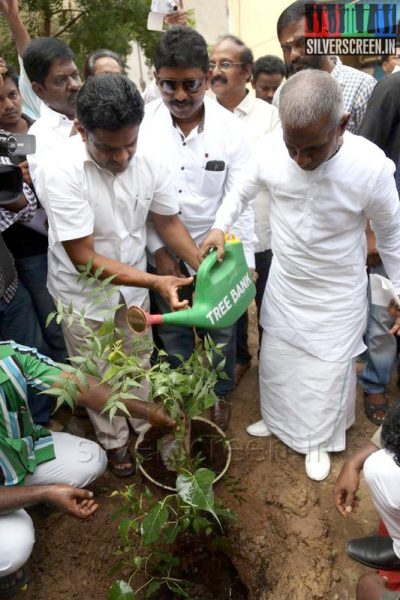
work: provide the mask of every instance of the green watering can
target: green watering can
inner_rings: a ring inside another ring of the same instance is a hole
[[[227,236],[225,244],[225,256],[223,261],[219,263],[215,249],[208,255],[201,264],[197,274],[196,281],[193,306],[189,309],[156,315],[150,315],[137,306],[130,307],[127,312],[127,322],[132,331],[136,333],[144,333],[149,326],[154,325],[167,324],[190,327],[198,327],[208,329],[217,329],[232,326],[248,308],[256,293],[255,285],[245,259],[242,243],[233,236]]]

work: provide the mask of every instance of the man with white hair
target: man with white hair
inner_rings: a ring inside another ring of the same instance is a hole
[[[273,258],[260,318],[264,332],[260,360],[260,389],[262,420],[248,428],[248,434],[260,436],[274,434],[295,451],[306,455],[306,472],[313,480],[323,480],[330,472],[329,452],[344,450],[346,429],[354,422],[355,387],[355,359],[365,348],[362,338],[365,329],[367,313],[367,278],[365,269],[366,247],[365,231],[367,220],[371,219],[385,267],[396,290],[400,292],[400,207],[393,176],[394,166],[379,148],[367,140],[344,131],[350,115],[344,112],[341,86],[327,73],[317,70],[306,70],[291,76],[282,89],[279,108],[284,138],[274,135],[262,141],[255,154],[253,166],[225,198],[219,210],[212,230],[202,244],[202,256],[210,246],[216,246],[221,259],[223,255],[223,236],[249,201],[263,188],[267,188],[271,196],[271,221]],[[400,328],[399,318],[390,332],[395,334]]]

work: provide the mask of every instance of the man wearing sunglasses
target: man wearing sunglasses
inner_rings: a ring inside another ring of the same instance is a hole
[[[206,41],[200,34],[188,27],[173,27],[162,36],[156,49],[154,60],[156,81],[162,98],[146,105],[146,113],[141,128],[138,146],[141,151],[155,150],[161,160],[173,169],[176,195],[179,202],[181,219],[197,244],[201,243],[212,223],[226,191],[230,189],[236,177],[248,163],[250,152],[242,127],[235,116],[204,94],[209,86],[209,59]],[[223,349],[226,359],[226,379],[218,381],[215,390],[220,400],[210,416],[223,428],[227,428],[230,416],[230,406],[226,396],[234,389],[235,331],[232,327],[208,332],[215,342],[224,344]],[[192,329],[162,326],[159,335],[173,365],[178,363],[177,353],[186,360],[193,351],[195,341]],[[152,264],[159,274],[188,275],[188,266],[178,260],[153,231],[148,235],[148,248],[152,254]],[[249,266],[254,268],[254,216],[251,208],[232,230],[243,241]],[[165,312],[167,307],[159,295],[153,295],[158,311]],[[193,292],[186,287],[185,293],[190,299]]]

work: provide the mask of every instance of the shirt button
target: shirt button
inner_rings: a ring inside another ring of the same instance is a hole
[[[180,193],[182,193],[182,190],[177,191]]]
[[[186,142],[183,142],[183,146],[186,146]]]
[[[181,166],[181,170],[184,170],[186,168],[183,166]]]

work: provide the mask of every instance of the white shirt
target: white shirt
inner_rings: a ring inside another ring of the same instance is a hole
[[[54,111],[42,101],[40,108],[40,118],[36,120],[30,128],[28,133],[36,136],[36,153],[27,156],[31,178],[36,190],[38,196],[41,201],[43,191],[40,188],[39,168],[43,168],[47,169],[48,163],[54,156],[60,152],[60,146],[70,137],[74,122],[66,117],[66,116]]]
[[[272,263],[261,313],[261,325],[269,333],[326,361],[344,361],[361,353],[365,347],[361,339],[365,329],[367,312],[366,242],[365,232],[367,220],[371,219],[377,238],[378,246],[385,268],[397,291],[400,292],[400,205],[393,177],[394,165],[379,148],[364,138],[345,132],[343,145],[337,154],[313,171],[304,171],[290,157],[280,134],[273,134],[260,142],[253,167],[240,184],[227,196],[218,212],[214,227],[227,231],[240,212],[242,203],[246,204],[261,188],[267,188],[271,195]]]
[[[233,113],[241,119],[249,142],[253,146],[263,135],[277,131],[280,127],[280,122],[278,110],[273,106],[262,100],[255,98],[251,93],[247,93],[242,102],[234,109]],[[270,206],[270,196],[268,191],[263,190],[256,196],[254,204],[255,222],[255,233],[258,240],[255,248],[256,252],[261,252],[271,248],[271,231],[269,214]]]
[[[138,147],[141,152],[155,154],[159,160],[170,167],[173,171],[176,196],[179,202],[180,217],[194,240],[199,244],[210,229],[223,198],[242,169],[249,167],[250,150],[241,124],[234,115],[209,98],[204,98],[205,113],[204,122],[190,132],[186,138],[172,120],[170,112],[162,100],[156,100],[146,105],[145,117],[140,128]],[[256,240],[254,232],[254,214],[250,207],[231,230],[242,240],[249,267],[254,267],[254,249]],[[152,254],[164,244],[149,225],[148,240],[148,248]],[[218,160],[217,170],[210,170],[205,167]]]
[[[393,542],[393,549],[398,558],[400,558],[400,468],[395,462],[392,455],[383,449],[369,456],[365,462],[363,467],[364,477],[371,494],[373,502],[380,517],[383,521]]]
[[[45,208],[49,223],[49,245],[48,288],[53,297],[68,305],[72,301],[76,314],[85,307],[87,317],[101,321],[105,310],[118,304],[120,291],[128,307],[133,304],[142,305],[148,293],[147,289],[127,286],[121,286],[107,303],[93,305],[87,293],[77,281],[78,273],[63,247],[62,242],[87,236],[93,234],[96,253],[146,271],[146,221],[149,209],[164,216],[178,213],[178,205],[171,193],[171,175],[167,168],[144,156],[135,155],[128,167],[122,174],[114,175],[100,167],[89,155],[79,135],[66,141],[51,162],[40,173]]]

